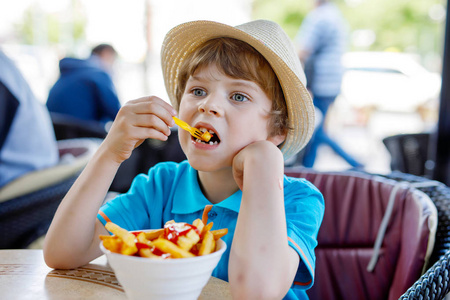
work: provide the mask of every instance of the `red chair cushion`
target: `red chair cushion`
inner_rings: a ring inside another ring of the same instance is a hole
[[[412,190],[402,188],[398,190],[394,206],[383,241],[375,268],[372,273],[366,269],[372,255],[374,245],[382,219],[385,213],[391,191],[395,187],[395,182],[387,179],[356,173],[320,173],[306,169],[301,171],[287,170],[285,175],[309,179],[323,194],[325,201],[325,213],[323,222],[318,235],[318,246],[316,250],[316,264],[315,285],[307,292],[311,299],[398,299],[420,276],[424,263],[431,231],[428,225],[428,219],[431,213],[428,206],[430,202],[419,201]]]

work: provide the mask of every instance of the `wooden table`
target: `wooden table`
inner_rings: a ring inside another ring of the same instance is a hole
[[[5,300],[26,300],[30,299],[55,300],[63,299],[67,300],[76,299],[103,299],[114,300],[119,299],[123,300],[126,299],[125,293],[117,280],[104,255],[94,260],[89,264],[80,268],[72,270],[55,270],[48,267],[44,262],[42,250],[0,250],[0,299]],[[214,299],[231,299],[228,283],[219,279],[212,277],[203,290],[199,299],[203,300]]]

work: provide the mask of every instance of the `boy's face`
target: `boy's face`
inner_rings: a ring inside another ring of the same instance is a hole
[[[214,64],[197,70],[188,80],[180,104],[179,115],[182,120],[197,128],[205,128],[215,133],[208,144],[195,139],[187,132],[183,130],[179,131],[180,144],[192,167],[201,171],[213,171],[231,167],[233,158],[241,149],[254,142],[262,140],[271,140],[268,127],[272,102],[258,85],[251,81],[231,78],[222,73]]]

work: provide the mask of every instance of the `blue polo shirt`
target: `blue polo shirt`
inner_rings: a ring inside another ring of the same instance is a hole
[[[199,186],[197,171],[190,166],[186,160],[180,163],[166,162],[158,164],[150,169],[148,175],[140,174],[134,180],[128,192],[120,195],[102,206],[97,217],[104,224],[109,220],[128,230],[153,229],[162,228],[165,222],[172,220],[191,223],[198,218],[207,217],[209,222],[213,222],[212,230],[228,228],[228,234],[222,238],[226,243],[228,247],[212,275],[218,278],[228,281],[228,266],[229,256],[241,202],[242,194],[240,190],[221,202],[213,205],[203,194]],[[285,205],[288,240],[289,245],[296,250],[300,257],[300,264],[293,284],[285,299],[307,299],[305,290],[311,287],[314,280],[315,258],[314,249],[317,244],[317,235],[324,213],[324,202],[321,193],[309,182],[304,179],[293,178],[284,176]]]

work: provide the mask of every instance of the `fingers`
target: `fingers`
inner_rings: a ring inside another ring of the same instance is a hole
[[[175,126],[172,116],[177,114],[170,104],[157,97],[145,97],[127,102],[119,111],[105,140],[105,147],[112,156],[115,161],[121,162],[129,157],[134,149],[141,144],[144,140],[150,138],[166,141],[171,132],[169,126]]]
[[[129,128],[127,129],[140,128],[148,128],[154,130],[140,131],[141,132],[148,132],[151,136],[141,136],[141,138],[154,138],[155,132],[153,131],[159,131],[166,136],[170,135],[170,126],[176,126],[172,117],[176,115],[176,112],[170,104],[157,97],[145,97],[127,102],[118,114],[119,118],[118,122],[124,122]]]
[[[273,174],[278,174],[275,172],[283,173],[284,169],[284,165],[283,156],[279,148],[276,147],[274,143],[266,140],[262,140],[251,143],[242,149],[234,156],[232,164],[233,170],[233,176],[241,191],[244,185],[245,178],[255,178],[248,174],[258,174],[260,175],[270,171]],[[244,173],[247,176],[244,178]],[[260,163],[264,161],[264,164]]]
[[[176,110],[167,102],[155,96],[151,96],[149,97],[145,97],[130,101],[131,102],[127,102],[132,105],[136,109],[136,113],[141,113],[145,114],[152,113],[156,114],[161,113],[165,111],[171,116],[168,118],[169,124],[173,124],[172,116],[176,116],[177,114]]]
[[[170,130],[169,126],[172,124],[168,124],[166,118],[160,116],[162,115],[148,114],[136,114],[131,122],[131,126],[138,128],[150,128],[159,131],[163,133],[167,136],[170,135]]]
[[[161,132],[163,131],[154,128],[144,127],[134,127],[133,130],[132,135],[134,140],[140,141],[142,144],[142,141],[148,138],[162,140],[160,141],[165,141],[167,140],[169,135],[170,135],[170,130],[169,128],[169,133]],[[138,146],[138,144],[135,145]]]

